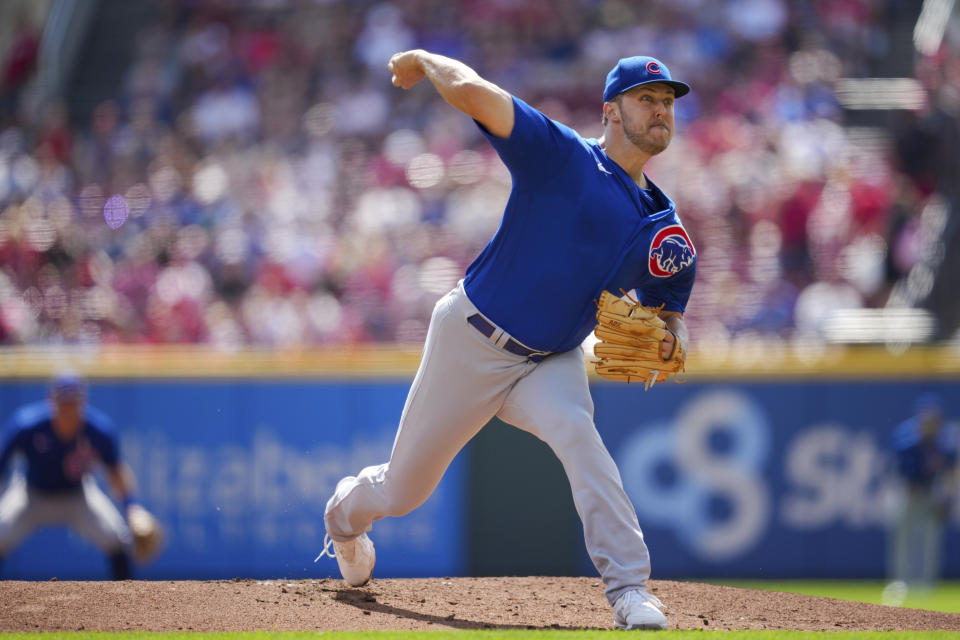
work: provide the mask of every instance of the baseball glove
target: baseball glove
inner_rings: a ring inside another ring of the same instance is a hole
[[[127,521],[133,538],[132,550],[133,556],[136,562],[145,563],[153,559],[162,549],[164,545],[164,532],[162,527],[153,515],[143,507],[137,504],[131,504],[127,509]]]
[[[594,354],[599,360],[594,362],[597,375],[616,381],[643,381],[647,390],[657,382],[665,381],[672,375],[679,381],[679,374],[684,371],[683,347],[678,338],[671,358],[665,362],[661,356],[661,344],[667,332],[666,324],[658,315],[661,308],[647,307],[632,299],[624,301],[605,290],[597,302],[598,310],[596,315],[598,323],[595,333],[599,340],[594,347]]]

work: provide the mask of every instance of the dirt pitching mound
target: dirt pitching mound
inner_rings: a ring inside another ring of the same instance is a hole
[[[133,630],[166,631],[313,630],[528,628],[612,628],[613,617],[597,578],[530,577],[526,578],[455,578],[374,580],[361,589],[348,588],[341,580],[286,580],[71,582],[0,582],[0,632],[80,630],[115,631]],[[960,615],[849,602],[830,599],[685,582],[651,581],[651,591],[665,603],[670,629],[896,630],[960,630]]]

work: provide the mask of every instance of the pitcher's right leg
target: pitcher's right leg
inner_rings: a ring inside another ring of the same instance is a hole
[[[496,414],[513,384],[535,365],[499,349],[465,321],[468,315],[477,312],[459,286],[438,302],[434,310],[420,366],[407,398],[389,462],[364,468],[356,477],[350,476],[340,481],[326,508],[325,519],[327,534],[336,542],[347,542],[370,530],[373,522],[383,517],[404,515],[422,504],[433,491],[452,460],[467,442]]]

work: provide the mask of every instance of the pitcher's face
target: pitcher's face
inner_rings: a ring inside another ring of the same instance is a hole
[[[621,94],[620,107],[621,123],[625,137],[640,150],[651,155],[659,154],[669,146],[674,130],[674,110],[675,92],[672,86],[660,83],[654,83],[634,88]]]

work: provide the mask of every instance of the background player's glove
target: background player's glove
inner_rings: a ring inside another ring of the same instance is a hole
[[[684,369],[683,346],[677,338],[671,358],[665,362],[661,355],[661,344],[668,331],[665,323],[658,315],[660,309],[642,306],[638,301],[620,299],[605,290],[597,302],[598,310],[596,315],[598,323],[595,333],[599,340],[594,347],[594,354],[600,359],[594,363],[597,374],[608,379],[627,382],[643,381],[647,390],[657,382],[666,380],[672,375],[676,378]]]
[[[162,550],[164,543],[164,532],[162,527],[153,515],[143,507],[135,503],[128,506],[127,511],[127,521],[133,538],[133,556],[136,561],[142,563],[149,562]]]

